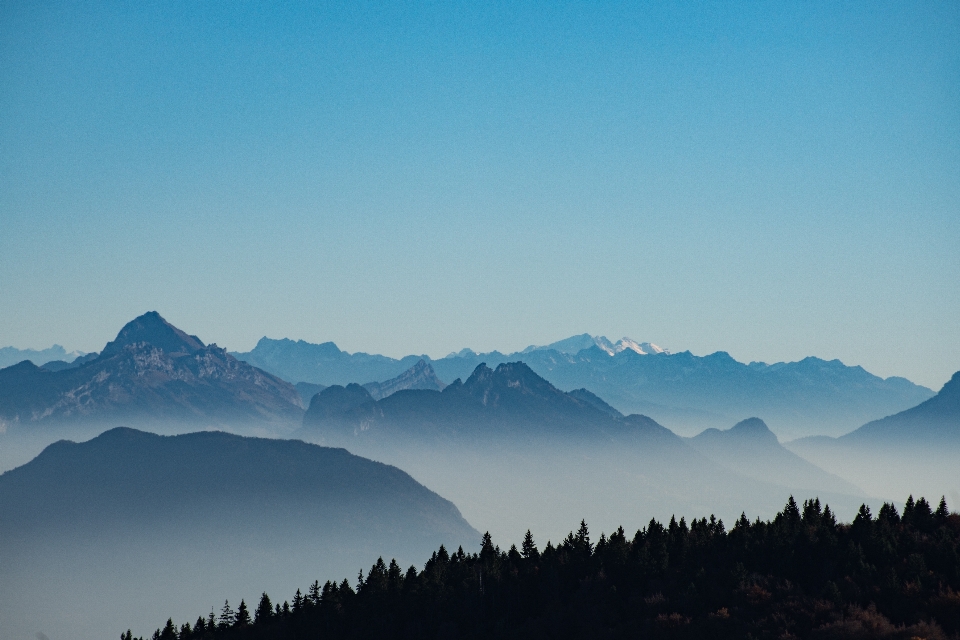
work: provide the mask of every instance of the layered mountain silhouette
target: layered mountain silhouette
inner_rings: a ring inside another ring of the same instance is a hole
[[[856,495],[861,492],[857,487],[837,476],[828,473],[782,446],[775,435],[760,418],[749,418],[738,423],[728,430],[709,429],[687,440],[695,449],[720,465],[757,480],[775,483],[812,492],[828,490],[838,493]]]
[[[634,435],[640,430],[670,431],[641,415],[625,418],[600,399],[584,389],[569,393],[562,392],[534,372],[523,362],[502,363],[494,370],[483,364],[478,365],[465,383],[457,379],[440,391],[425,389],[403,389],[377,401],[368,388],[355,384],[329,386],[314,397],[304,417],[304,432],[327,441],[347,444],[356,439],[381,439],[422,440],[446,442],[479,442],[502,438],[522,440],[564,438],[597,442],[620,436]]]
[[[913,408],[901,412],[866,424],[839,439],[852,444],[875,443],[892,444],[896,446],[947,446],[960,447],[960,372],[956,372],[935,396]]]
[[[57,637],[94,636],[81,626],[124,629],[160,616],[193,614],[197,601],[222,606],[222,594],[252,602],[265,589],[283,594],[318,579],[354,577],[356,569],[379,555],[418,564],[438,545],[476,547],[481,537],[452,504],[396,468],[337,450],[290,440],[247,438],[216,431],[164,437],[120,427],[81,444],[62,440],[50,446],[28,464],[0,475],[0,618],[11,637],[32,636],[38,621],[52,638],[59,622],[64,628]],[[133,584],[117,576],[151,576]]]
[[[55,345],[49,348],[41,350],[27,349],[18,349],[10,346],[0,348],[0,368],[11,366],[25,360],[29,360],[38,365],[44,365],[51,362],[61,362],[68,364],[86,354],[76,351],[68,352],[60,345]]]
[[[236,359],[215,345],[207,345],[168,323],[157,312],[149,312],[128,323],[98,356],[77,366],[53,371],[39,367],[28,361],[0,370],[0,424],[6,430],[24,429],[34,425],[62,423],[99,423],[125,421],[136,424],[171,422],[207,425],[227,425],[253,423],[284,424],[299,422],[303,412],[300,396],[290,383]]]
[[[708,503],[724,517],[738,517],[745,506],[758,515],[774,511],[790,494],[822,497],[851,518],[862,500],[862,492],[783,449],[765,425],[751,421],[719,435],[720,447],[709,446],[710,433],[694,443],[679,436],[647,416],[636,414],[625,416],[585,388],[564,393],[520,361],[489,367],[481,363],[464,382],[457,379],[441,391],[404,389],[377,401],[361,384],[331,385],[314,396],[297,436],[323,444],[337,446],[399,466],[431,486],[443,487],[471,521],[484,522],[484,527],[506,536],[515,527],[536,525],[549,536],[561,535],[564,519],[588,517],[600,523],[628,514],[639,519],[657,513],[669,518],[670,510],[692,510]]]
[[[819,466],[855,483],[876,495],[893,496],[899,493],[928,494],[940,493],[960,500],[960,414],[960,372],[956,372],[935,396],[909,409],[869,423],[839,438],[823,436],[804,437],[785,444],[788,448]]]
[[[395,378],[382,382],[372,382],[363,385],[373,399],[378,400],[386,397],[398,391],[409,389],[442,391],[446,385],[436,375],[431,365],[421,358],[415,365]]]
[[[867,422],[917,405],[933,395],[933,391],[902,378],[879,378],[859,367],[812,357],[792,363],[740,363],[722,351],[703,357],[684,352],[674,354],[649,343],[639,343],[626,338],[614,343],[602,337],[583,334],[542,347],[531,347],[517,354],[478,353],[465,349],[434,361],[424,356],[408,356],[398,360],[378,355],[342,352],[333,342],[316,345],[301,341],[261,339],[253,351],[233,355],[289,381],[341,386],[366,380],[382,380],[398,376],[422,359],[432,366],[440,380],[466,379],[481,362],[491,367],[519,360],[563,390],[586,388],[623,413],[642,413],[691,436],[707,428],[724,428],[748,415],[761,415],[773,431],[788,439],[815,434],[842,435]]]

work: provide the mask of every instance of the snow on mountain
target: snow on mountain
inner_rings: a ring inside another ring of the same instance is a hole
[[[615,343],[604,336],[591,336],[587,334],[582,334],[543,346],[529,346],[522,353],[544,350],[554,350],[573,355],[583,350],[596,346],[611,356],[613,356],[626,350],[630,350],[642,355],[665,353],[669,354],[669,351],[649,342],[640,343],[628,337],[624,337]]]

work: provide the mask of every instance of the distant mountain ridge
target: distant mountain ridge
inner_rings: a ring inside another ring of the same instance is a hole
[[[893,415],[866,424],[854,431],[841,437],[840,441],[852,443],[881,442],[903,446],[922,443],[928,446],[951,445],[960,447],[960,371],[957,371],[935,396],[914,407]]]
[[[128,323],[97,357],[76,367],[53,371],[25,362],[0,370],[0,427],[22,429],[34,425],[83,422],[124,421],[155,423],[168,421],[209,425],[247,423],[289,424],[299,422],[303,410],[299,394],[290,383],[236,359],[215,345],[208,345],[169,324],[157,312],[149,312]]]
[[[56,344],[49,348],[41,350],[25,349],[20,349],[10,346],[0,348],[0,368],[5,368],[21,362],[25,360],[29,360],[38,366],[54,361],[61,361],[69,363],[79,357],[86,355],[84,352],[78,351],[67,352],[61,345]]]
[[[825,489],[838,493],[857,495],[863,493],[860,489],[839,477],[830,474],[785,448],[760,418],[748,418],[725,430],[709,429],[687,440],[695,449],[717,463],[754,479],[770,481],[774,479],[783,484],[808,490],[814,492]]]
[[[646,414],[678,431],[692,435],[706,428],[723,428],[749,415],[761,416],[773,430],[788,439],[814,434],[842,435],[872,420],[912,407],[930,398],[934,392],[900,377],[878,378],[861,367],[810,357],[797,362],[769,364],[760,362],[740,363],[723,351],[700,357],[687,352],[673,353],[639,342],[640,351],[625,346],[628,339],[620,340],[621,349],[604,338],[583,334],[542,347],[530,347],[514,355],[495,352],[479,354],[467,349],[434,361],[425,356],[409,356],[399,359],[362,353],[352,354],[339,350],[332,341],[318,346],[301,341],[261,339],[254,351],[233,355],[291,382],[338,385],[397,377],[423,358],[443,382],[467,378],[482,361],[492,368],[505,362],[521,360],[560,389],[588,389],[621,412]]]

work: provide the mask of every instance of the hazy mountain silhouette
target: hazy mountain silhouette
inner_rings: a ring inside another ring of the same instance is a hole
[[[912,408],[869,423],[839,438],[822,436],[801,438],[785,444],[789,449],[820,466],[863,487],[876,495],[891,496],[898,492],[915,494],[939,492],[955,500],[960,500],[960,415],[960,372],[956,372],[935,396]]]
[[[409,389],[442,391],[446,385],[436,375],[431,365],[421,358],[415,365],[395,378],[382,382],[371,382],[363,385],[374,399],[378,400],[386,397],[398,391]]]
[[[719,464],[751,478],[806,490],[810,492],[827,491],[856,495],[862,493],[856,486],[832,474],[828,473],[782,446],[775,435],[760,418],[749,418],[738,423],[728,430],[709,429],[688,440],[695,449]]]
[[[60,345],[55,345],[49,348],[41,350],[25,349],[19,349],[10,346],[0,348],[0,368],[4,368],[16,364],[25,360],[29,360],[38,365],[42,365],[54,361],[62,361],[68,363],[85,354],[77,351],[68,352]]]
[[[588,392],[564,393],[536,374],[522,362],[500,364],[495,371],[481,363],[464,383],[457,379],[441,391],[409,389],[398,391],[378,401],[365,388],[355,384],[329,387],[315,396],[304,417],[304,432],[312,433],[332,442],[346,443],[355,438],[477,442],[497,438],[531,439],[559,437],[596,440],[632,432],[632,424],[611,413],[603,401]]]
[[[615,344],[603,337],[583,334],[542,347],[530,347],[521,353],[505,354],[496,351],[481,354],[465,349],[434,361],[424,356],[408,356],[399,360],[377,355],[344,353],[331,342],[316,346],[302,341],[261,339],[253,352],[233,354],[286,380],[327,385],[388,379],[400,375],[422,358],[433,367],[439,380],[466,379],[481,362],[491,367],[518,359],[562,390],[587,389],[623,413],[642,413],[691,436],[706,428],[723,428],[747,415],[761,415],[775,432],[790,438],[815,434],[841,435],[869,421],[909,408],[933,396],[933,391],[902,378],[879,378],[858,367],[811,357],[794,363],[740,363],[722,351],[702,357],[686,352],[672,354],[649,343],[637,343],[626,338]]]
[[[295,387],[301,397],[302,401],[304,407],[308,407],[314,395],[326,388],[326,385],[317,384],[305,382],[297,382]]]
[[[857,443],[885,443],[900,446],[940,446],[945,445],[960,446],[960,372],[956,372],[935,396],[913,408],[866,424],[839,439],[844,442]]]
[[[417,363],[423,356],[408,356],[399,360],[385,356],[360,353],[351,354],[341,350],[332,342],[314,344],[299,340],[282,339],[278,340],[262,337],[251,352],[232,352],[233,356],[291,382],[307,382],[327,386],[336,384],[343,385],[355,382],[388,380],[397,377]]]
[[[174,612],[193,613],[197,602],[221,605],[223,593],[252,602],[267,586],[286,593],[324,576],[350,576],[373,555],[420,563],[436,545],[475,547],[481,538],[454,506],[399,469],[337,450],[294,441],[242,437],[215,431],[166,437],[119,427],[84,443],[56,442],[27,464],[0,476],[0,618],[11,638],[18,629],[31,637],[39,620],[50,637],[91,637],[99,634],[77,631],[131,627]],[[51,632],[60,624],[68,628],[57,635]]]
[[[97,357],[76,367],[54,371],[40,368],[28,361],[0,370],[0,424],[8,429],[26,429],[35,424],[81,423],[98,424],[121,421],[145,424],[176,422],[201,425],[284,424],[299,422],[302,415],[302,404],[298,393],[291,384],[234,358],[215,345],[206,346],[198,339],[172,326],[155,312],[149,312],[128,323]]]
[[[591,517],[597,522],[648,518],[652,512],[670,518],[671,510],[703,508],[732,510],[717,514],[736,519],[745,505],[758,514],[773,513],[786,497],[801,490],[791,475],[764,479],[731,466],[729,458],[719,464],[652,419],[642,415],[623,415],[583,388],[565,394],[521,362],[499,364],[495,370],[480,364],[464,382],[457,379],[442,391],[403,390],[377,401],[361,385],[331,386],[314,396],[298,436],[324,444],[343,446],[356,453],[398,465],[429,485],[440,487],[470,519],[500,535],[517,536],[532,522],[549,536],[565,534],[560,528],[571,518]],[[854,514],[860,503],[859,491],[822,472],[811,484],[843,512]]]

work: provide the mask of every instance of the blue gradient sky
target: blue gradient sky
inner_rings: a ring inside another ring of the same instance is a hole
[[[804,3],[358,4],[353,7],[202,2],[83,5],[3,2],[0,9],[0,346],[100,349],[125,321],[151,308],[206,341],[245,351],[262,335],[334,341],[347,350],[440,355],[461,348],[513,350],[586,331],[647,340],[700,355],[724,349],[740,360],[778,361],[818,355],[940,388],[960,362],[960,3]]]

